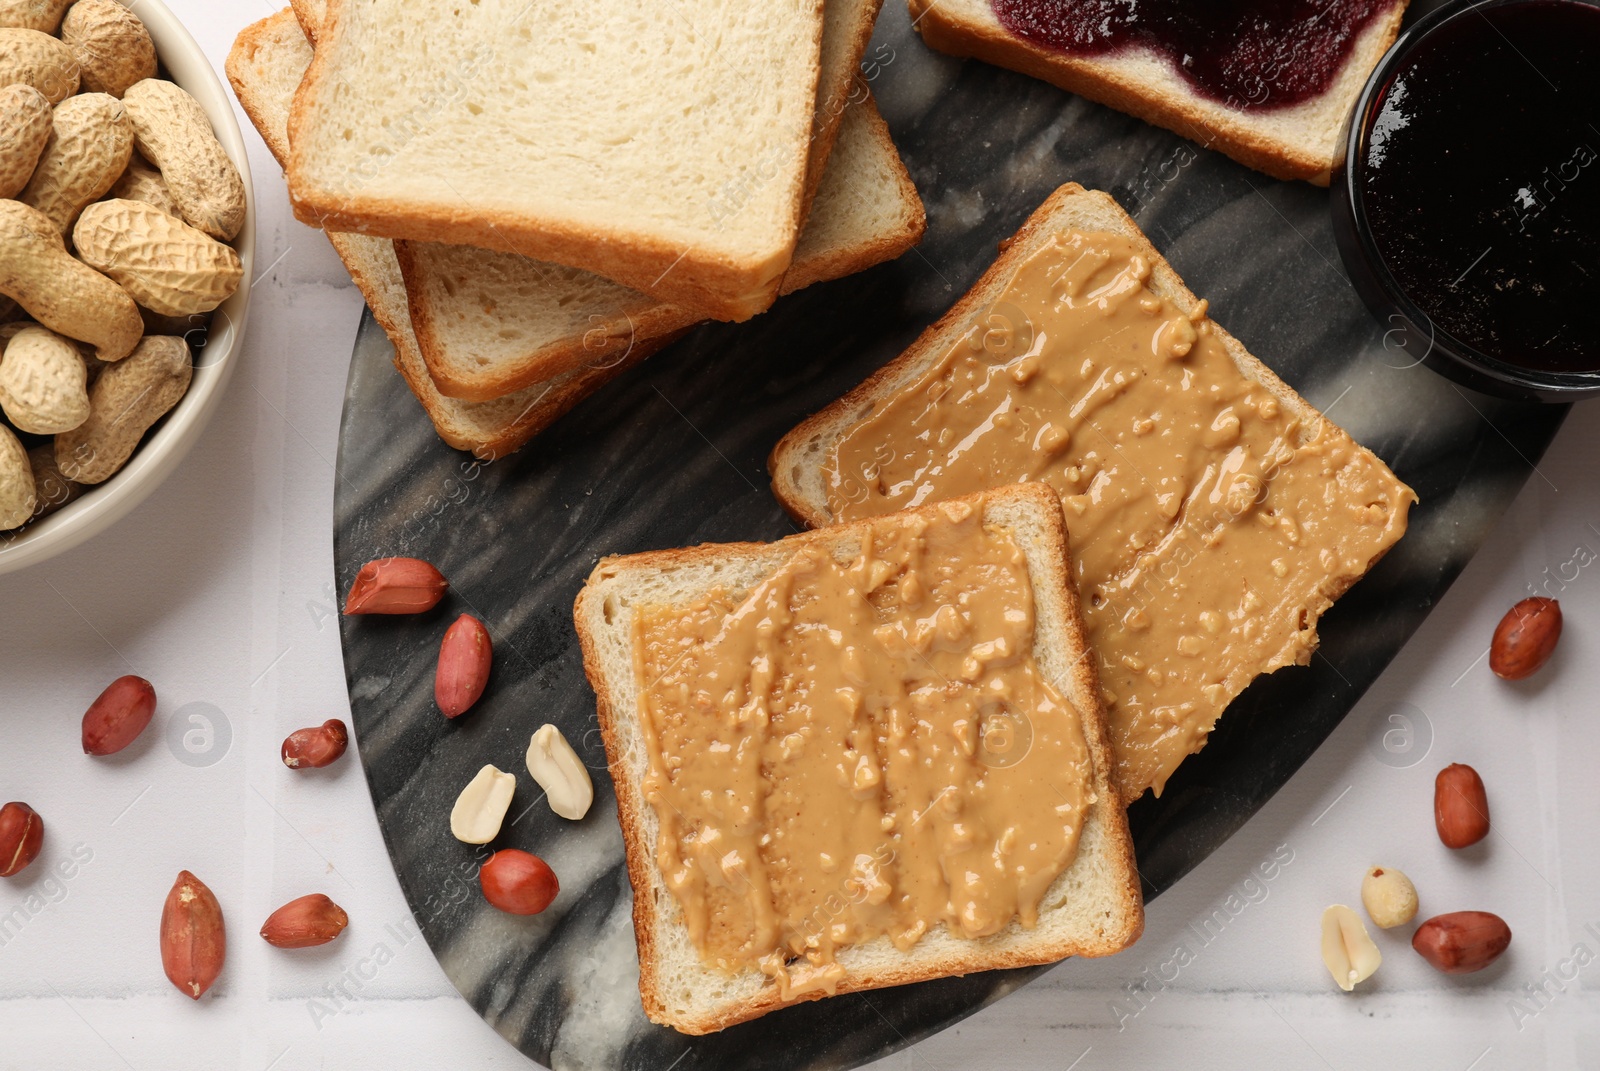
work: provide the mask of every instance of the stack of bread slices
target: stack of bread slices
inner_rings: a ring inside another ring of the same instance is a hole
[[[228,58],[227,73],[245,110],[286,172],[296,215],[325,230],[395,347],[397,366],[447,444],[490,459],[515,450],[598,387],[707,319],[740,320],[758,314],[783,294],[895,258],[919,241],[926,223],[922,205],[857,69],[882,0],[786,0],[765,5],[719,0],[653,5],[597,22],[591,5],[500,0],[439,5],[413,0],[296,0],[294,6],[244,29]]]

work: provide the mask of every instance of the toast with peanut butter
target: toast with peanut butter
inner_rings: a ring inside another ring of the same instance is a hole
[[[1085,645],[1059,502],[1047,485],[1024,484],[762,544],[707,546],[602,559],[575,602],[575,618],[614,782],[633,892],[642,1002],[650,1019],[693,1035],[712,1032],[801,1001],[977,971],[1112,954],[1134,942],[1143,928],[1142,898],[1126,821],[1114,790],[1094,663]]]
[[[606,349],[581,364],[545,378],[527,379],[504,367],[491,365],[486,374],[506,387],[505,392],[473,402],[443,395],[430,372],[413,328],[406,285],[392,240],[357,234],[329,233],[329,238],[395,349],[395,364],[442,437],[451,446],[490,460],[514,451],[616,375],[679,338],[688,325],[674,322],[657,330],[636,332],[632,347]],[[898,255],[920,238],[924,221],[922,206],[870,97],[849,107],[840,126],[839,144],[823,180],[785,285],[787,291],[847,275]],[[312,60],[312,49],[301,23],[322,16],[320,4],[302,0],[299,20],[287,9],[242,30],[228,58],[227,72],[239,101],[280,164],[288,156],[288,111],[294,93]],[[575,290],[557,291],[556,300],[572,303]],[[572,343],[581,348],[582,331],[572,335]]]
[[[1201,748],[1225,707],[1258,675],[1311,659],[1321,615],[1403,535],[1414,494],[1383,462],[1313,408],[1223,329],[1109,195],[1070,184],[1056,191],[1006,244],[996,262],[955,306],[894,361],[781,439],[768,460],[775,494],[794,517],[815,527],[877,515],[1020,480],[1044,480],[1061,495],[1091,647],[1096,651],[1123,799],[1160,791],[1183,759]]]

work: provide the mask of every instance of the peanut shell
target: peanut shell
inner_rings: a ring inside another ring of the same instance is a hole
[[[59,103],[78,91],[80,79],[78,63],[67,45],[47,33],[25,28],[0,28],[0,85],[19,83],[27,84],[38,90],[53,104]]]
[[[165,317],[210,312],[236,291],[243,277],[242,263],[236,251],[170,214],[141,201],[109,199],[85,208],[72,236],[80,259],[115,280],[141,305]]]
[[[185,395],[192,377],[192,362],[187,344],[180,337],[152,336],[144,339],[128,358],[104,369],[90,391],[91,410],[89,418],[78,429],[55,436],[55,453],[60,470],[68,479],[81,484],[100,484],[120,470],[137,447],[145,432]]]
[[[0,361],[0,408],[16,429],[33,434],[52,435],[78,428],[88,417],[90,409],[85,362],[74,343],[37,325],[26,327],[7,343]]]
[[[111,0],[76,0],[60,24],[60,36],[79,64],[81,85],[86,91],[109,94],[120,98],[132,84],[157,75],[157,58],[154,43],[140,19],[128,8]]]
[[[131,86],[122,97],[133,121],[137,149],[160,170],[184,220],[220,241],[232,241],[243,227],[246,211],[245,191],[239,172],[217,139],[204,110],[192,96],[172,82],[150,77]]]
[[[6,531],[20,527],[31,519],[36,505],[36,487],[26,452],[21,443],[8,427],[0,423],[0,531]]]
[[[85,92],[62,103],[54,111],[52,133],[31,179],[18,200],[44,213],[63,235],[67,233],[84,207],[107,193],[126,169],[133,150],[133,127],[122,104],[111,95]]]
[[[15,300],[35,320],[59,334],[95,345],[97,358],[106,361],[119,361],[133,351],[143,334],[143,323],[136,303],[119,285],[67,253],[62,235],[47,216],[17,201],[0,200],[0,292]]]
[[[129,162],[128,168],[109,191],[108,199],[120,199],[140,201],[152,205],[173,216],[181,218],[181,214],[160,172],[149,164],[136,152]]]
[[[14,199],[26,187],[50,138],[52,130],[52,106],[45,96],[32,86],[19,83],[0,88],[0,199]]]
[[[56,32],[72,0],[0,0],[0,27],[31,29],[52,35]]]
[[[36,492],[36,503],[30,519],[35,521],[54,513],[82,496],[83,487],[67,479],[60,471],[55,459],[53,443],[44,443],[28,450],[27,454],[32,471]]]

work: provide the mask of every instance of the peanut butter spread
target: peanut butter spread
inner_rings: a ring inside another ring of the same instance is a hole
[[[1318,616],[1404,533],[1412,493],[1381,461],[1308,406],[1294,409],[1238,369],[1201,305],[1189,316],[1147,287],[1151,265],[1130,240],[1113,234],[1066,232],[1024,262],[985,315],[927,373],[898,392],[842,437],[827,463],[829,507],[839,521],[877,515],[1012,482],[1043,480],[1061,494],[1091,644],[1098,654],[1120,789],[1128,801],[1152,786],[1158,795],[1180,761],[1200,748],[1224,708],[1256,675],[1311,658]]]
[[[1044,679],[1034,657],[1035,611],[1024,554],[1008,530],[986,525],[970,505],[950,502],[934,517],[876,524],[852,558],[841,561],[819,541],[807,544],[746,595],[717,589],[691,606],[643,608],[635,621],[635,670],[641,683],[640,718],[650,762],[643,790],[660,823],[656,860],[703,961],[725,969],[759,968],[775,979],[783,996],[835,988],[845,975],[835,951],[882,936],[904,951],[939,924],[965,939],[995,934],[1013,922],[1033,927],[1048,889],[1073,860],[1093,793],[1087,744],[1077,710]]]

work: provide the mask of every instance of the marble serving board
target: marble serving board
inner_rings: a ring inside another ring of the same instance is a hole
[[[1383,457],[1420,495],[1408,536],[1323,619],[1323,648],[1309,665],[1262,679],[1233,704],[1204,751],[1181,768],[1161,798],[1138,801],[1130,812],[1147,897],[1169,888],[1255,813],[1330,733],[1426,616],[1528,476],[1565,411],[1485,399],[1436,377],[1386,340],[1345,279],[1330,231],[1327,191],[1268,179],[1165,132],[1001,69],[933,54],[918,41],[900,0],[889,0],[864,68],[929,211],[924,244],[894,263],[785,298],[771,312],[743,325],[706,325],[598,393],[518,454],[487,464],[443,446],[392,367],[389,343],[367,316],[355,349],[343,421],[335,513],[337,580],[341,594],[368,558],[407,554],[435,562],[453,583],[444,605],[424,617],[344,619],[342,638],[356,734],[378,817],[402,885],[427,941],[457,989],[496,1030],[535,1061],[554,1068],[701,1069],[847,1069],[942,1029],[1032,979],[1045,968],[979,974],[805,1004],[703,1039],[647,1023],[638,999],[631,901],[613,795],[570,612],[581,582],[602,555],[714,542],[775,539],[795,530],[767,489],[765,455],[784,432],[899,352],[971,285],[1005,239],[1056,186],[1070,180],[1114,193],[1219,320],[1296,389]],[[446,817],[459,789],[486,762],[520,776],[510,823],[492,847],[522,847],[546,857],[561,878],[561,897],[543,916],[512,918],[485,905],[475,883],[479,852],[452,839]],[[442,631],[462,611],[485,621],[497,647],[494,680],[478,708],[452,723],[433,704],[432,677]],[[596,804],[582,823],[553,816],[522,766],[531,731],[546,720],[560,726],[594,772]]]

